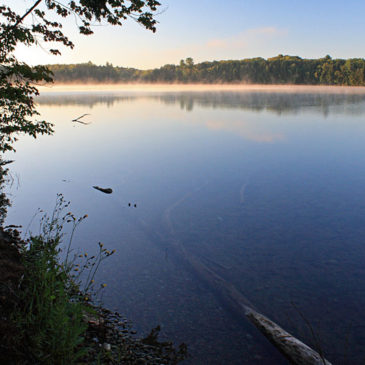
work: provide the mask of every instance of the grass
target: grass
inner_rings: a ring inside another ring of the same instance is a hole
[[[47,364],[51,365],[94,364],[137,364],[147,358],[150,364],[176,364],[187,357],[186,345],[182,344],[176,350],[171,342],[158,342],[157,337],[160,328],[153,329],[149,336],[141,340],[131,338],[127,332],[119,314],[109,311],[101,306],[96,306],[97,297],[107,284],[96,285],[95,277],[102,262],[115,252],[107,250],[102,243],[98,244],[98,253],[92,257],[87,254],[76,254],[72,248],[74,233],[78,226],[87,216],[77,218],[70,212],[64,214],[70,203],[65,201],[62,194],[58,194],[55,208],[51,216],[45,215],[41,218],[39,234],[31,236],[21,247],[21,259],[24,270],[17,293],[17,304],[12,312],[11,319],[17,333],[12,352],[14,359],[11,364]],[[71,229],[67,243],[63,227],[67,224],[71,224]]]
[[[13,315],[13,319],[18,329],[19,354],[21,358],[25,356],[35,363],[50,364],[74,364],[88,351],[83,345],[85,332],[87,328],[87,324],[84,320],[85,313],[92,311],[91,307],[85,299],[86,294],[81,292],[79,283],[75,274],[75,259],[69,260],[73,234],[77,226],[84,219],[76,219],[70,212],[61,217],[62,211],[69,205],[64,200],[62,195],[58,195],[56,207],[50,218],[45,214],[41,220],[41,231],[39,235],[30,237],[22,252],[22,262],[24,266],[24,275],[20,285],[19,304]],[[64,236],[62,232],[64,223],[73,222],[73,227],[66,254],[66,258],[63,263],[60,258],[62,240]]]

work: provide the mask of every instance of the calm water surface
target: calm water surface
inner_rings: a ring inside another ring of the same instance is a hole
[[[22,138],[17,145],[16,161],[12,166],[13,185],[8,189],[13,203],[6,222],[27,225],[38,208],[52,210],[57,193],[63,193],[72,203],[72,211],[79,215],[87,213],[89,217],[78,229],[75,243],[82,251],[95,252],[99,241],[118,252],[104,263],[97,279],[108,284],[103,299],[107,305],[125,314],[142,335],[160,323],[163,336],[178,342],[188,342],[193,364],[278,364],[285,363],[267,341],[247,322],[234,316],[219,295],[172,253],[172,244],[181,245],[205,265],[231,283],[260,311],[308,344],[314,346],[314,340],[302,315],[309,321],[317,334],[328,359],[336,363],[365,364],[365,94],[290,92],[95,92],[44,93],[38,100],[42,117],[55,123],[55,134],[34,139]],[[93,185],[113,188],[113,194],[107,195],[93,189]],[[75,124],[70,120],[89,112],[82,120],[90,125]]]

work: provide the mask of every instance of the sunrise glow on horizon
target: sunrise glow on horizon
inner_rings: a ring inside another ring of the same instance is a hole
[[[18,59],[32,64],[75,63],[92,62],[99,65],[109,62],[115,66],[132,67],[142,69],[156,68],[166,64],[178,64],[181,59],[192,57],[196,63],[205,61],[237,59],[260,57],[268,58],[281,54],[295,55],[305,58],[319,58],[328,54],[335,58],[365,58],[365,49],[363,40],[365,36],[365,22],[362,15],[365,10],[365,3],[354,0],[348,0],[345,4],[338,0],[295,2],[284,0],[275,1],[231,0],[224,1],[210,0],[193,1],[161,0],[160,13],[157,17],[158,22],[156,34],[148,31],[130,19],[121,27],[103,26],[94,26],[94,35],[86,37],[78,35],[75,20],[70,18],[65,22],[64,31],[75,44],[74,50],[62,49],[62,56],[53,56],[47,51],[49,44],[42,44],[37,50],[20,46],[17,52]],[[14,4],[21,9],[27,8],[29,2],[22,0],[14,0]]]

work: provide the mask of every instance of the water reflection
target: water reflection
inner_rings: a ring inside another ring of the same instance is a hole
[[[90,253],[98,240],[117,251],[110,264],[102,269],[100,280],[109,283],[105,301],[125,313],[142,332],[160,323],[166,336],[179,342],[188,342],[196,363],[225,364],[274,364],[271,349],[251,327],[233,316],[213,290],[180,260],[172,247],[177,244],[238,289],[261,311],[312,346],[311,333],[290,304],[294,301],[316,329],[321,328],[326,352],[331,361],[341,360],[344,334],[348,332],[351,345],[350,363],[357,364],[364,358],[364,319],[365,293],[363,289],[365,252],[362,239],[365,235],[365,151],[364,94],[342,94],[197,92],[149,93],[93,93],[46,94],[38,99],[43,118],[57,122],[54,137],[41,137],[37,143],[23,139],[19,143],[15,166],[22,178],[22,188],[14,194],[14,208],[8,212],[13,221],[27,224],[37,207],[45,208],[62,191],[81,215],[88,213],[89,217],[78,233],[78,243]],[[76,125],[70,120],[89,112],[90,125]],[[106,195],[93,189],[93,185],[111,187],[114,194]],[[128,207],[129,202],[137,203],[137,208]]]
[[[276,133],[270,132],[266,126],[258,126],[254,124],[249,121],[241,120],[232,120],[227,123],[227,122],[221,119],[222,120],[209,120],[204,123],[209,129],[217,131],[227,131],[237,135],[241,137],[246,140],[264,143],[270,143],[275,142],[282,141],[287,137],[282,133]]]
[[[285,114],[296,114],[306,111],[312,111],[326,116],[330,114],[338,114],[363,115],[365,111],[364,100],[365,102],[365,94],[348,92],[344,93],[326,93],[322,92],[314,93],[263,92],[226,92],[187,92],[151,93],[143,92],[136,95],[122,95],[126,92],[117,93],[111,92],[97,93],[99,92],[90,93],[80,92],[44,94],[37,98],[37,102],[41,105],[47,105],[51,106],[64,105],[86,106],[91,108],[97,105],[104,105],[110,108],[119,103],[127,103],[136,102],[141,98],[145,98],[160,102],[167,105],[179,105],[181,109],[188,111],[193,111],[195,107],[219,109],[225,108],[230,109],[239,109],[260,112],[267,111],[278,115]]]

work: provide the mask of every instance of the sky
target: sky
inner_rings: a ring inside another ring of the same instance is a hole
[[[156,33],[146,30],[130,18],[121,28],[105,25],[94,27],[94,34],[86,37],[78,34],[74,17],[69,19],[64,23],[64,31],[75,43],[74,50],[62,49],[62,56],[54,56],[47,52],[48,44],[42,44],[38,49],[21,47],[17,50],[18,59],[31,64],[78,63],[90,61],[99,65],[109,62],[115,66],[132,67],[143,69],[155,68],[168,64],[178,64],[182,58],[192,57],[195,63],[206,61],[239,59],[257,57],[269,58],[279,54],[299,56],[303,58],[319,58],[328,54],[334,58],[365,58],[365,0],[359,0],[233,0],[160,0],[161,4]],[[0,4],[5,2],[21,12],[35,2],[28,0],[0,0]]]

